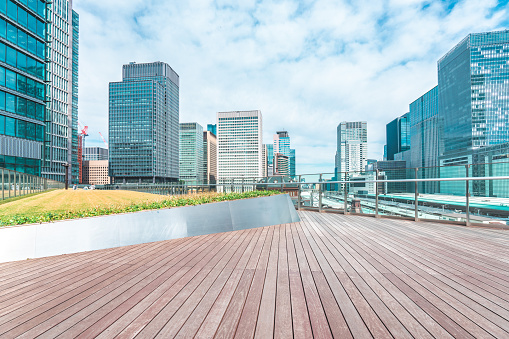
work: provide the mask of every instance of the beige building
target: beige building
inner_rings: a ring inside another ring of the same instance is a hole
[[[216,183],[217,175],[217,138],[212,132],[208,131],[203,131],[203,149],[204,155],[203,159],[204,165],[203,167],[204,171],[204,176],[203,176],[205,183]]]
[[[89,161],[83,161],[83,183],[87,184],[100,185],[111,184],[111,179],[108,175],[108,160],[91,160]]]

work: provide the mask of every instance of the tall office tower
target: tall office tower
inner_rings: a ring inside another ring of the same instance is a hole
[[[263,172],[262,176],[264,177],[267,177],[267,168],[268,164],[267,159],[267,144],[263,144],[262,147],[262,160]]]
[[[443,121],[444,155],[454,158],[455,153],[503,143],[509,141],[509,30],[504,31],[470,34],[459,43],[438,61],[438,91],[439,113]]]
[[[254,177],[259,177],[263,176],[262,144],[262,114],[258,109],[251,111],[218,112],[217,117],[218,161],[218,179],[219,183],[224,183],[233,178]]]
[[[411,140],[410,139],[410,113],[406,113],[390,122],[390,123],[386,125],[386,144],[387,148],[386,155],[386,160],[394,160],[394,155],[398,153],[403,152],[410,149]]]
[[[284,155],[288,157],[290,156],[290,139],[289,135],[287,131],[278,131],[273,135],[274,154],[278,153]]]
[[[207,131],[209,131],[215,135],[216,137],[217,135],[217,124],[207,124]]]
[[[83,153],[83,160],[91,161],[96,160],[108,160],[109,156],[108,155],[108,149],[100,147],[85,147]]]
[[[411,137],[410,162],[406,167],[415,168],[419,168],[419,177],[424,178],[435,178],[439,177],[439,171],[437,167],[439,164],[438,160],[441,141],[440,136],[440,132],[441,126],[438,111],[438,87],[435,87],[410,104],[410,133]],[[437,193],[439,188],[439,182],[424,182],[419,184],[419,191],[422,193]]]
[[[341,177],[340,172],[364,171],[367,163],[367,122],[341,122],[337,128],[337,139],[336,166],[336,177]]]
[[[295,149],[290,149],[289,164],[289,175],[291,176],[295,176],[296,174],[296,164]]]
[[[290,173],[290,164],[289,157],[280,153],[275,153],[274,156],[274,175],[289,175]]]
[[[217,139],[215,134],[208,130],[203,132],[203,157],[204,181],[208,183],[216,183],[217,173]]]
[[[273,164],[274,156],[274,147],[273,143],[271,144],[265,144],[266,148],[267,148],[266,155],[267,167],[266,176],[272,176],[274,173],[274,162]]]
[[[179,76],[167,63],[159,62],[138,64],[133,62],[123,66],[123,78],[121,82],[110,82],[109,87],[109,165],[110,175],[116,183],[127,182],[171,182],[178,181],[179,175]]]
[[[49,62],[47,66],[47,74],[46,78],[49,84],[46,88],[47,92],[47,105],[44,153],[44,159],[42,169],[42,175],[47,178],[60,181],[65,181],[65,169],[64,164],[72,165],[67,168],[70,182],[78,182],[77,136],[78,92],[78,69],[79,17],[72,9],[72,0],[63,0],[52,3],[51,8],[47,13],[50,24],[48,35],[48,45],[46,58]],[[28,1],[29,5],[33,1]]]
[[[193,122],[191,123],[180,123],[180,132],[179,147],[180,151],[179,164],[179,177],[181,181],[194,184],[203,182],[203,174],[204,170],[203,161],[204,156],[203,149],[203,127],[197,123]]]
[[[46,119],[45,104],[48,95],[45,82],[50,78],[46,71],[48,38],[46,27],[48,23],[46,15],[48,5],[41,1],[16,2],[12,1],[0,1],[0,167],[36,175],[41,175],[41,170],[44,146],[45,123]],[[63,166],[58,169],[63,172]]]

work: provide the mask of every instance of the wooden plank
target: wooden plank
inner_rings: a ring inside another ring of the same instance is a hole
[[[289,272],[287,246],[286,231],[286,225],[282,225],[278,227],[280,231],[278,252],[279,254],[277,272],[276,307],[275,311],[274,330],[274,338],[288,338],[293,336],[293,332],[291,308]]]

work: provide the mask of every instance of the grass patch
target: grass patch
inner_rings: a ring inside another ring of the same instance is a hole
[[[20,196],[19,196],[8,198],[5,199],[0,201],[0,205],[6,204],[15,201],[30,197],[46,193],[52,191],[57,190],[55,189],[45,191],[32,193]]]
[[[57,190],[7,203],[0,206],[0,226],[18,225],[32,223],[38,223],[105,215],[135,212],[140,211],[202,204],[272,195],[281,193],[276,191],[254,191],[242,193],[205,193],[180,196],[166,196],[153,194],[119,190],[109,191],[95,190],[89,191]]]

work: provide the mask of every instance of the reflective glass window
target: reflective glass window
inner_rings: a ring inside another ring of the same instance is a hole
[[[45,17],[45,9],[46,5],[43,2],[39,1],[38,2],[38,7],[37,11],[40,16]]]
[[[29,95],[35,97],[35,81],[29,78],[27,80],[27,95]]]
[[[36,60],[35,60],[32,58],[27,56],[26,58],[27,62],[27,72],[33,75],[37,74],[36,73]]]
[[[5,20],[0,18],[0,37],[5,38],[6,38],[6,22]]]
[[[15,44],[17,43],[17,28],[11,24],[9,23],[7,23],[7,40]]]
[[[22,54],[23,53],[18,53],[17,58],[17,67],[21,70],[25,71],[25,73],[27,69],[26,62],[27,58],[26,55]]]
[[[17,110],[16,108],[17,113],[23,116],[27,116],[27,100],[23,98],[19,97],[17,99]],[[30,116],[30,118],[35,118],[32,116]]]
[[[5,69],[4,67],[0,67],[0,84],[1,86],[5,86]]]
[[[6,12],[6,0],[0,0],[0,12],[5,14]]]
[[[46,37],[45,36],[45,24],[41,21],[37,20],[36,29],[37,27],[37,35],[42,38]]]
[[[37,21],[35,17],[29,13],[27,15],[27,28],[31,31],[35,33],[36,33],[37,29]]]
[[[24,76],[19,74],[17,74],[17,90],[22,93],[26,94],[27,89],[26,84],[26,79],[28,79]]]
[[[27,6],[35,12],[37,12],[37,4],[38,0],[27,0]]]
[[[15,96],[9,93],[7,93],[5,94],[6,100],[6,111],[11,113],[15,113]]]
[[[2,43],[0,43],[0,61],[5,62],[6,60],[6,46]]]
[[[36,118],[39,120],[42,120],[37,117],[36,107],[36,104],[33,102],[29,100],[27,100],[27,116],[33,118],[35,117]]]
[[[5,117],[0,115],[0,134],[5,134]]]
[[[45,71],[44,64],[39,62],[37,62],[37,76],[42,79],[44,79]]]
[[[17,123],[17,131],[16,136],[20,138],[26,138],[26,122],[21,120],[18,120]]]
[[[45,100],[44,99],[45,88],[43,84],[36,82],[36,97],[41,100]]]
[[[16,90],[16,73],[8,69],[6,69],[6,87],[12,89],[12,90]]]
[[[27,50],[31,53],[35,55],[37,51],[37,43],[36,39],[31,36],[28,36],[27,41]]]
[[[11,136],[15,136],[16,132],[16,119],[9,117],[5,117],[5,135]]]
[[[26,138],[30,140],[35,140],[36,138],[35,124],[33,123],[27,122],[26,125]]]
[[[18,47],[19,45],[22,49],[27,50],[27,34],[21,30],[18,30]]]
[[[43,140],[44,132],[44,126],[38,125],[36,125],[36,141],[40,141],[41,142],[45,140]]]
[[[43,59],[44,59],[44,55],[45,47],[44,43],[37,41],[37,56]]]
[[[26,27],[27,27],[27,12],[23,9],[19,7],[18,10],[18,22],[21,26]]]
[[[17,21],[17,6],[13,1],[9,0],[7,4],[7,16],[14,20],[15,21]]]
[[[16,50],[8,46],[6,46],[7,53],[6,56],[6,63],[12,66],[16,67]]]
[[[1,91],[0,92],[0,108],[1,110],[5,110],[5,92]]]
[[[32,108],[36,115],[35,117],[37,120],[44,121],[45,106],[40,104],[36,104],[30,101],[28,101],[27,104],[27,109],[28,111],[28,107],[32,107]]]

